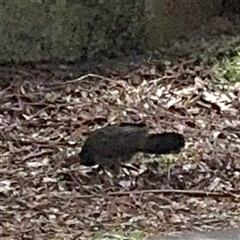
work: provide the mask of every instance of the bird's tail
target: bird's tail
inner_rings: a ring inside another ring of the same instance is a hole
[[[145,153],[156,154],[162,154],[179,153],[181,149],[185,146],[185,140],[183,136],[183,135],[176,133],[173,132],[169,133],[165,132],[167,133],[155,134],[149,134],[144,141],[144,142],[139,150]]]

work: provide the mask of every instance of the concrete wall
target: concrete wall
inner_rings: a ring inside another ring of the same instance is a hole
[[[171,42],[172,39],[190,34],[200,28],[201,25],[207,23],[210,17],[220,13],[222,10],[222,0],[209,0],[205,1],[201,0],[163,0],[159,1],[153,0],[146,0],[146,9],[150,18],[149,24],[147,28],[148,44],[151,50],[163,44],[166,45]]]
[[[192,29],[197,27],[207,17],[215,13],[221,0],[208,0],[208,1],[196,0],[90,0],[1,0],[0,5],[0,34],[1,38],[0,45],[0,63],[12,61],[38,61],[44,59],[55,59],[69,61],[85,61],[89,59],[99,60],[112,58],[139,53],[146,49],[152,49]]]

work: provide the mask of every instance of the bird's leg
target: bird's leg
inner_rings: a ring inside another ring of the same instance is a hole
[[[117,161],[117,163],[113,163],[112,165],[106,167],[113,175],[114,176],[116,177],[119,173],[120,171],[120,165],[118,163]]]

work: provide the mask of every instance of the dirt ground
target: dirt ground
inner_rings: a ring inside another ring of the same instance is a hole
[[[88,64],[80,66],[47,62],[17,65],[9,64],[0,67],[1,84],[0,95],[0,162],[1,166],[0,173],[0,228],[3,239],[88,239],[96,234],[121,230],[126,233],[137,230],[146,235],[160,234],[178,231],[219,229],[239,226],[240,220],[240,167],[239,163],[240,153],[240,82],[223,82],[216,78],[215,73],[219,65],[219,61],[226,49],[239,44],[239,36],[221,37],[213,35],[205,42],[193,40],[194,46],[181,45],[181,49],[188,49],[188,53],[179,57],[172,57],[171,51],[178,55],[176,47],[167,53],[160,52],[147,59],[136,62],[131,60],[126,63],[92,66]],[[97,127],[123,122],[145,122],[153,132],[176,131],[181,132],[186,137],[186,146],[180,154],[168,156],[138,155],[130,162],[138,171],[119,174],[116,182],[106,173],[98,173],[93,169],[76,164],[67,169],[62,166],[69,154],[79,152],[82,144],[89,132]],[[217,42],[216,47],[209,54],[209,47]],[[208,55],[203,51],[208,49]]]

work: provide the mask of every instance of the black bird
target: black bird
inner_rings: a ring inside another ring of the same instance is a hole
[[[67,165],[68,166],[78,161],[83,165],[88,166],[98,165],[103,168],[111,169],[118,172],[120,164],[128,161],[138,152],[154,154],[160,154],[179,153],[184,146],[185,142],[183,135],[174,132],[157,134],[149,134],[146,125],[142,124],[134,124],[124,123],[122,124],[109,126],[93,131],[88,137],[84,143],[81,152],[79,153],[78,160],[75,156]]]

